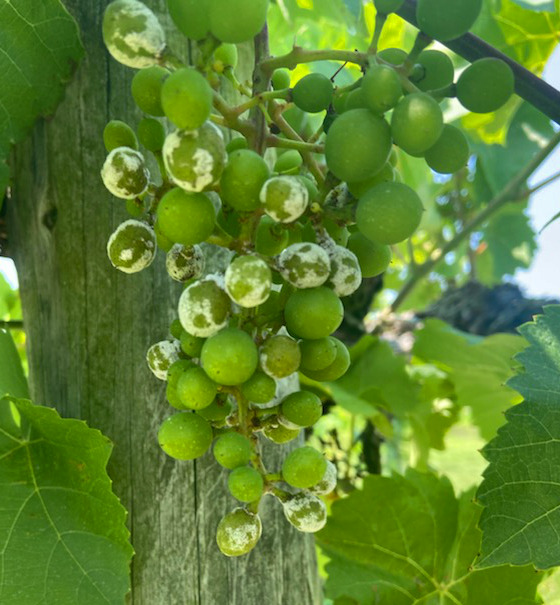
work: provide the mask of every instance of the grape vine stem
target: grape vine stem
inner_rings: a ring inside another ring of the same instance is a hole
[[[264,71],[270,73],[279,68],[295,69],[299,64],[327,60],[346,62],[353,63],[361,66],[366,67],[368,63],[368,54],[359,52],[333,49],[317,50],[307,50],[296,45],[289,53],[276,57],[271,57],[261,61],[260,68]]]

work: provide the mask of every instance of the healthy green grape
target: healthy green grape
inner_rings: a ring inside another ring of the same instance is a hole
[[[195,40],[200,40],[208,35],[209,28],[208,5],[208,0],[167,0],[167,4],[170,16],[177,27],[186,37]]]
[[[398,243],[410,237],[418,227],[422,218],[423,206],[418,194],[411,188],[401,183],[385,183],[375,187],[367,192],[359,201],[356,212],[356,223],[359,230],[363,235],[375,242],[389,245]]]
[[[436,90],[446,87],[453,83],[454,77],[454,66],[449,56],[441,51],[429,49],[422,51],[418,57],[416,62],[421,68],[419,77],[413,79],[413,81],[418,88],[423,91]]]
[[[290,394],[281,401],[281,411],[279,417],[280,422],[288,428],[293,429],[312,426],[317,422],[322,415],[322,403],[318,396],[309,391],[299,391]]]
[[[395,70],[388,66],[382,65],[374,65],[368,69],[362,80],[361,88],[366,105],[372,112],[381,114],[393,108],[397,103],[402,95],[402,85],[399,77]]]
[[[138,150],[138,142],[135,134],[131,127],[123,121],[117,120],[111,120],[106,126],[103,133],[104,144],[108,153],[119,147],[128,147],[135,150]]]
[[[221,285],[211,278],[190,284],[183,292],[179,300],[178,311],[179,318],[184,329],[195,337],[206,338],[213,335],[226,326],[231,309],[231,301]]]
[[[260,360],[261,366],[265,373],[274,378],[280,379],[290,375],[297,371],[299,367],[301,359],[301,355],[297,341],[287,335],[279,334],[270,337],[264,342],[260,349]]]
[[[339,115],[343,113],[346,109],[346,104],[350,93],[335,91],[334,94],[332,103],[334,111]]]
[[[213,204],[207,196],[201,193],[188,193],[176,187],[164,195],[157,208],[157,218],[159,228],[163,235],[172,241],[187,246],[192,246],[206,240],[214,232],[216,215]]]
[[[133,199],[125,200],[125,204],[127,213],[134,218],[140,218],[145,214],[146,210],[144,200],[137,198]]]
[[[319,191],[316,182],[306,175],[297,175],[296,177],[307,189],[310,202],[315,202],[319,195]]]
[[[157,244],[158,248],[159,248],[165,252],[168,252],[172,248],[174,244],[171,240],[164,236],[159,227],[157,220],[154,225],[154,229],[156,236]]]
[[[167,78],[163,84],[161,91],[161,104],[166,117],[180,129],[194,130],[202,126],[210,115],[213,99],[212,89],[204,77],[193,68],[180,68]]]
[[[350,355],[346,346],[339,340],[335,338],[332,338],[336,347],[336,356],[333,362],[325,368],[317,371],[307,370],[301,370],[302,373],[309,378],[318,381],[327,381],[331,382],[340,378],[346,373],[350,366]]]
[[[298,81],[293,89],[293,101],[297,107],[308,113],[317,113],[327,109],[331,102],[333,97],[333,87],[332,83],[324,74],[312,73],[305,76]]]
[[[180,359],[170,365],[167,374],[167,378],[168,384],[174,388],[176,387],[181,376],[189,369],[196,366],[191,360],[185,359]]]
[[[265,437],[274,443],[281,444],[287,443],[299,436],[301,429],[289,429],[277,422],[275,423],[268,423],[263,430]]]
[[[139,123],[137,129],[139,142],[148,150],[154,152],[158,152],[162,150],[165,141],[166,133],[165,128],[162,123],[155,119],[151,118],[143,118]]]
[[[367,109],[355,109],[346,112],[335,121],[327,134],[325,146],[325,156],[329,169],[340,179],[349,182],[362,181],[368,178],[380,170],[388,159],[391,149],[391,133],[388,124],[381,118],[372,114]],[[356,149],[360,149],[360,153],[356,153]]]
[[[297,529],[302,532],[309,533],[314,533],[322,529],[325,525],[327,521],[327,512],[325,503],[315,495],[305,492],[299,492],[291,497],[283,503],[283,508],[286,519]]]
[[[202,456],[209,448],[212,442],[213,436],[212,429],[209,423],[203,418],[196,413],[186,412],[179,412],[166,419],[161,426],[158,433],[158,440],[161,447],[166,454],[178,460],[191,460]]]
[[[277,386],[276,381],[270,376],[261,371],[257,370],[251,377],[250,379],[241,385],[240,390],[243,396],[251,402],[258,404],[267,404],[275,398]]]
[[[219,384],[230,386],[239,385],[245,382],[252,376],[258,365],[258,350],[252,338],[245,332],[236,328],[226,328],[211,337],[204,343],[201,354],[201,365],[210,378]]]
[[[348,228],[344,225],[338,223],[333,219],[326,217],[323,221],[323,225],[326,230],[330,236],[337,245],[346,246],[350,235]]]
[[[253,502],[260,499],[263,493],[264,485],[264,481],[262,476],[258,471],[251,467],[245,466],[236,467],[229,475],[228,480],[228,487],[230,492],[234,497],[242,502]]]
[[[262,533],[262,523],[258,515],[241,508],[238,508],[225,516],[220,522],[217,529],[217,543],[220,550],[224,555],[231,557],[244,555],[253,549],[256,545]]]
[[[393,112],[391,126],[394,142],[407,153],[414,156],[419,156],[433,146],[443,131],[443,115],[440,106],[431,96],[425,93],[412,93],[405,97],[398,103]]]
[[[377,11],[384,14],[389,14],[395,12],[400,9],[404,2],[404,0],[374,0],[374,4]]]
[[[218,67],[217,71],[222,71],[227,68],[235,69],[238,61],[238,54],[237,47],[233,44],[221,44],[214,52],[214,66],[218,62]]]
[[[205,267],[205,257],[200,246],[196,245],[192,246],[185,246],[181,244],[176,244],[167,252],[166,261],[166,268],[170,277],[176,281],[185,282],[193,278],[197,278],[201,276]]]
[[[288,244],[289,234],[282,224],[278,223],[271,217],[264,215],[261,219],[258,225],[255,236],[255,248],[258,253],[268,256],[274,256],[280,253]]]
[[[233,407],[230,400],[226,397],[218,395],[210,405],[196,412],[202,417],[220,427],[225,422],[227,417],[231,414]]]
[[[147,362],[150,369],[157,378],[161,380],[167,380],[169,368],[179,359],[179,349],[177,341],[164,340],[154,344],[148,350],[146,357]]]
[[[220,191],[222,200],[237,211],[253,211],[260,207],[260,191],[270,175],[269,169],[263,158],[252,150],[242,149],[230,153],[227,164],[221,176],[220,183]]]
[[[369,278],[374,277],[383,273],[387,270],[391,261],[392,255],[390,247],[384,244],[380,244],[372,241],[357,231],[351,235],[348,242],[348,249],[352,251],[357,257],[364,278]]]
[[[252,455],[252,450],[251,443],[248,438],[234,431],[230,431],[219,436],[215,441],[213,450],[214,456],[218,463],[223,467],[231,470],[248,464]]]
[[[288,69],[278,69],[273,72],[271,79],[272,85],[274,90],[282,90],[290,87],[291,83],[291,77],[290,73]]]
[[[299,290],[291,294],[286,303],[285,310],[285,320],[288,331],[294,336],[305,339],[319,339],[331,335],[340,325],[344,315],[344,309],[340,300],[333,291],[321,285],[321,287]]]
[[[137,72],[132,80],[131,88],[133,99],[140,110],[147,114],[160,117],[165,115],[161,101],[162,88],[164,82],[170,74],[169,70],[157,65],[144,68]]]
[[[209,6],[210,32],[220,41],[235,44],[244,42],[253,38],[262,30],[265,25],[268,7],[268,0],[208,0]]]
[[[362,282],[362,276],[360,264],[355,254],[349,250],[342,246],[336,245],[330,252],[331,271],[327,283],[339,297],[349,296],[359,288]]]
[[[335,465],[331,462],[327,460],[327,465],[325,473],[323,477],[320,482],[308,489],[315,494],[325,495],[331,493],[335,489],[337,482],[337,470]]]
[[[181,327],[180,342],[180,346],[182,351],[187,355],[192,358],[199,358],[205,339],[190,334]]]
[[[210,405],[214,400],[217,394],[217,385],[211,380],[208,377],[203,369],[199,367],[193,367],[184,372],[178,381],[176,389],[179,398],[185,408],[196,410],[202,409]]]
[[[116,197],[122,199],[132,199],[142,195],[145,193],[149,185],[150,175],[145,163],[143,155],[139,152],[128,147],[119,147],[112,150],[107,157],[101,171],[101,177],[106,188]]]
[[[398,48],[388,48],[382,50],[378,52],[378,57],[383,60],[395,66],[400,66],[407,60],[408,56],[407,52],[402,49]]]
[[[451,125],[445,125],[442,134],[434,146],[427,151],[425,155],[425,159],[430,168],[439,173],[446,174],[451,174],[456,172],[462,168],[467,164],[469,157],[469,145],[465,136],[461,130]]]
[[[515,78],[512,70],[506,62],[495,58],[485,58],[476,61],[462,73],[457,83],[457,98],[465,108],[474,113],[487,113],[495,111],[504,105],[514,92]]]
[[[157,249],[155,232],[148,224],[132,219],[130,219],[120,224],[110,237],[107,246],[107,253],[112,265],[122,272],[130,274],[139,272],[151,265],[155,258]]]
[[[308,370],[317,371],[325,368],[333,363],[337,354],[337,348],[334,337],[326,337],[321,339],[311,340],[303,340],[299,343],[301,352],[301,362],[300,366],[303,371]]]
[[[293,487],[302,489],[310,487],[318,483],[324,475],[326,468],[326,460],[320,452],[309,446],[305,446],[296,449],[291,452],[284,461],[282,468],[282,474],[284,481]]]
[[[362,90],[361,85],[357,88],[348,93],[344,106],[344,112],[349,111],[355,109],[368,109],[366,98],[363,90]]]
[[[297,288],[313,288],[322,285],[328,278],[331,271],[331,264],[328,253],[322,248],[316,244],[305,242],[293,244],[285,249],[279,256],[278,263],[282,277],[292,285]]]
[[[282,174],[297,174],[303,162],[301,154],[295,150],[287,150],[279,156],[274,166],[274,172]]]
[[[170,334],[176,339],[180,339],[183,329],[179,320],[175,318],[170,325]]]
[[[278,176],[268,179],[263,185],[260,194],[260,200],[266,213],[277,222],[290,223],[296,220],[304,213],[307,208],[309,200],[309,195],[306,188],[298,178],[294,176]]]
[[[395,181],[395,171],[390,162],[387,162],[379,172],[367,180],[348,184],[348,188],[351,194],[358,199],[364,195],[368,190],[382,183]]]
[[[264,303],[270,294],[272,283],[272,273],[265,261],[256,256],[250,255],[237,257],[228,267],[225,274],[225,285],[226,291],[234,302],[245,308],[251,308],[256,307]]]
[[[235,151],[248,148],[248,142],[246,138],[242,136],[233,136],[233,138],[227,143],[226,147],[226,151],[229,155]]]
[[[481,10],[483,0],[418,0],[416,8],[416,15],[418,26],[424,33],[431,37],[443,42],[457,38],[468,32],[476,20]]]

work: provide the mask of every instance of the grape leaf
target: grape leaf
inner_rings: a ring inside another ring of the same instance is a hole
[[[29,396],[27,381],[24,374],[16,347],[10,333],[0,329],[0,396],[9,395],[16,397],[25,398]]]
[[[498,435],[484,448],[483,453],[489,463],[477,495],[478,500],[485,506],[480,522],[483,533],[481,556],[477,564],[480,568],[507,563],[518,565],[532,563],[541,570],[560,565],[560,541],[557,528],[560,520],[560,306],[545,307],[544,315],[521,327],[520,331],[529,342],[529,347],[515,357],[526,369],[508,381],[509,387],[514,388],[525,398],[525,402],[506,411],[507,423],[498,431]]]
[[[129,587],[129,564],[132,554],[125,523],[126,511],[111,490],[111,482],[106,472],[106,466],[112,447],[108,439],[81,421],[61,418],[55,410],[34,405],[28,400],[3,398],[0,407],[5,412],[9,405],[15,412],[12,422],[7,422],[8,414],[0,414],[0,552],[0,603],[24,605],[48,604],[65,605],[122,605]]]
[[[63,91],[83,53],[76,23],[59,0],[44,0],[37,2],[30,0],[0,0],[0,70],[4,84],[0,89],[0,207],[8,178],[8,171],[5,162],[11,145],[23,140],[38,118],[52,114],[62,97]]]
[[[513,605],[533,605],[536,601],[536,588],[542,576],[529,567],[513,568],[506,566],[474,571],[470,567],[477,554],[480,543],[480,532],[476,526],[480,510],[472,501],[472,491],[456,499],[448,479],[409,470],[405,477],[397,475],[390,477],[371,476],[364,479],[363,489],[333,504],[332,513],[325,528],[316,535],[319,546],[330,559],[326,566],[327,577],[326,588],[327,596],[334,599],[342,597],[354,598],[360,605]]]

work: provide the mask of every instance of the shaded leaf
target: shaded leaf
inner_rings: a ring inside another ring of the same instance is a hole
[[[22,367],[19,355],[11,335],[8,331],[0,330],[0,397],[6,395],[10,395],[14,397],[23,398],[29,397],[28,385]]]

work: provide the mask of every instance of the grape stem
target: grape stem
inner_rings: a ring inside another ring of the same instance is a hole
[[[383,13],[377,12],[375,17],[375,21],[374,30],[371,43],[368,49],[368,54],[376,54],[377,52],[379,41],[382,31],[387,19],[388,15]]]
[[[289,100],[291,95],[290,89],[283,89],[285,90],[267,91],[259,93],[254,96],[249,100],[242,104],[233,108],[232,111],[239,116],[245,112],[271,99],[280,99]]]
[[[264,72],[271,73],[275,70],[281,68],[295,69],[299,64],[317,61],[337,61],[353,63],[365,68],[368,63],[368,54],[355,51],[338,50],[334,49],[316,50],[307,50],[299,46],[295,46],[288,54],[267,58],[260,62],[260,67]]]
[[[468,236],[482,226],[488,219],[505,205],[510,202],[519,201],[521,193],[524,200],[529,192],[525,187],[525,183],[557,146],[560,142],[560,132],[556,132],[550,140],[512,180],[505,186],[503,190],[492,199],[484,209],[462,228],[455,236],[439,249],[433,251],[431,258],[422,264],[418,265],[408,281],[403,287],[390,308],[393,313],[401,306],[421,280],[432,271],[437,264],[450,252],[457,248]],[[545,186],[547,182],[540,185]]]

